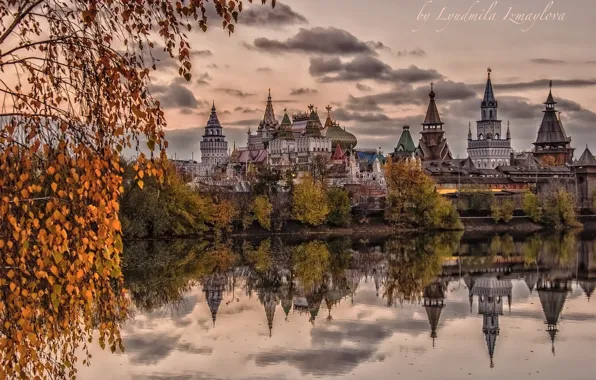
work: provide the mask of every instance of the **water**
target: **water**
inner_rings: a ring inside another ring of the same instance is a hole
[[[278,239],[213,246],[195,241],[147,242],[128,244],[125,274],[134,307],[134,316],[124,324],[122,331],[126,353],[112,354],[93,345],[91,366],[79,368],[81,379],[278,379],[343,378],[362,379],[434,379],[491,378],[593,379],[596,366],[592,350],[596,342],[596,300],[589,301],[596,279],[590,279],[590,269],[596,269],[593,236],[551,234],[531,236],[470,237],[457,234],[360,240],[339,239],[323,242],[291,242]]]

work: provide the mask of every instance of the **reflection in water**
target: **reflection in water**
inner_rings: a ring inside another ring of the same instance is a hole
[[[281,378],[271,370],[278,368],[290,379],[305,376],[341,376],[357,370],[364,371],[359,378],[369,378],[365,373],[394,373],[398,362],[384,359],[404,354],[408,365],[424,366],[431,356],[455,354],[481,355],[475,339],[453,340],[456,334],[466,334],[469,325],[475,336],[484,338],[486,346],[480,361],[446,361],[442,364],[452,371],[485,368],[505,371],[526,366],[521,360],[514,366],[499,366],[497,356],[508,355],[496,347],[522,344],[539,325],[527,325],[537,317],[543,320],[553,354],[562,313],[569,298],[576,299],[580,289],[584,292],[586,305],[596,286],[594,278],[594,241],[580,239],[576,232],[568,232],[543,236],[517,237],[506,235],[490,237],[462,237],[460,233],[392,238],[384,241],[352,241],[348,239],[294,243],[275,238],[258,242],[242,241],[213,244],[192,242],[144,242],[131,244],[127,249],[125,279],[138,312],[131,324],[130,334],[154,320],[147,318],[163,308],[170,309],[174,326],[196,330],[182,342],[182,335],[164,341],[166,346],[188,348],[211,356],[223,351],[242,364],[229,364],[229,373],[221,378],[240,378],[241,367],[250,362],[259,378]],[[190,368],[206,371],[205,378],[214,378],[210,364],[204,362],[197,368],[188,365],[180,354],[163,356]],[[596,327],[583,312],[572,310],[567,319],[587,325],[586,331],[596,332]],[[178,306],[192,296],[199,306],[192,305],[185,321],[177,321]],[[430,340],[432,353],[421,347],[405,342],[422,333]],[[160,376],[167,378],[186,375],[171,368]],[[514,325],[527,326],[513,335],[507,333]],[[532,310],[533,300],[543,309],[540,316]],[[434,378],[411,372],[409,378]],[[464,326],[458,322],[469,318],[478,318]],[[100,378],[99,372],[89,371],[86,376]],[[160,377],[150,370],[144,374],[155,379]],[[202,323],[208,308],[209,324]],[[572,338],[567,325],[565,342]],[[192,340],[196,333],[203,337]],[[275,342],[272,347],[265,338]],[[421,360],[417,365],[412,356]],[[478,313],[473,314],[474,302]],[[409,368],[400,367],[405,374]]]

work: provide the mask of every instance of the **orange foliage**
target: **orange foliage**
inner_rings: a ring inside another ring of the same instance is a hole
[[[87,354],[82,363],[88,364],[87,341],[91,341],[93,330],[98,332],[100,346],[109,345],[112,351],[123,347],[118,327],[127,316],[128,302],[120,269],[122,246],[118,200],[123,190],[120,152],[126,148],[138,148],[141,140],[147,141],[150,157],[140,153],[135,167],[137,184],[141,189],[147,176],[163,179],[164,169],[153,156],[165,159],[167,146],[162,129],[166,122],[161,106],[148,92],[148,82],[153,60],[147,57],[153,46],[152,38],[160,39],[168,55],[178,57],[180,75],[190,81],[190,46],[185,32],[193,25],[206,30],[204,0],[174,1],[77,0],[66,2],[47,0],[0,0],[0,91],[4,96],[0,119],[0,378],[63,378],[76,376],[77,349]],[[213,0],[225,29],[232,32],[243,1]]]

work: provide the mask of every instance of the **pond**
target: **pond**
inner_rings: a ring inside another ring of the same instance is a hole
[[[196,241],[136,242],[125,246],[124,272],[132,303],[131,318],[121,326],[125,352],[113,354],[93,345],[91,365],[79,367],[79,379],[295,379],[325,378],[380,379],[431,379],[494,378],[593,379],[596,368],[592,350],[596,343],[596,301],[589,302],[596,285],[596,238],[571,232],[528,236],[466,236],[450,234],[367,239],[340,239],[301,241],[277,238],[247,241],[236,240],[217,244]]]

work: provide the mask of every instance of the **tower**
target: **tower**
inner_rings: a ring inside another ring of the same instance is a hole
[[[534,152],[534,156],[545,166],[562,166],[568,164],[572,164],[574,148],[571,148],[571,138],[566,135],[560,116],[555,107],[556,103],[552,94],[552,81],[549,82],[550,89],[548,97],[545,103],[545,108],[542,122],[538,131],[536,141],[533,143],[535,147]]]
[[[410,131],[410,127],[406,125],[403,127],[401,135],[392,155],[393,159],[403,159],[410,158],[415,151],[416,151],[416,147],[411,136]]]
[[[444,123],[441,121],[435,100],[434,83],[431,83],[431,90],[429,94],[429,103],[424,122],[422,124],[423,128],[416,153],[423,161],[442,160],[451,160],[452,156],[445,135],[443,128]]]
[[[577,189],[576,197],[580,207],[589,207],[592,195],[596,189],[596,159],[587,146],[579,160],[578,160],[572,164],[576,177]]]
[[[257,132],[261,134],[261,140],[265,149],[267,149],[270,141],[273,139],[276,133],[279,128],[279,123],[276,119],[272,103],[271,91],[269,88],[269,91],[265,110],[263,119],[260,123]]]
[[[492,70],[488,67],[487,72],[487,79],[483,99],[480,106],[480,118],[477,122],[477,128],[476,139],[472,138],[471,124],[469,125],[468,140],[468,155],[478,169],[493,169],[499,166],[508,166],[510,162],[511,150],[511,137],[509,128],[509,124],[504,139],[502,132],[502,121],[498,119],[498,103],[495,97],[491,77]]]
[[[423,302],[427,315],[431,329],[431,337],[433,341],[433,348],[437,337],[437,329],[441,313],[444,306],[445,293],[446,287],[444,283],[438,280],[425,287],[423,294]]]
[[[228,159],[228,144],[223,133],[223,129],[217,115],[215,104],[214,103],[211,109],[211,113],[205,128],[205,132],[200,143],[201,157],[202,164],[207,167],[210,172],[212,168],[227,161]]]

